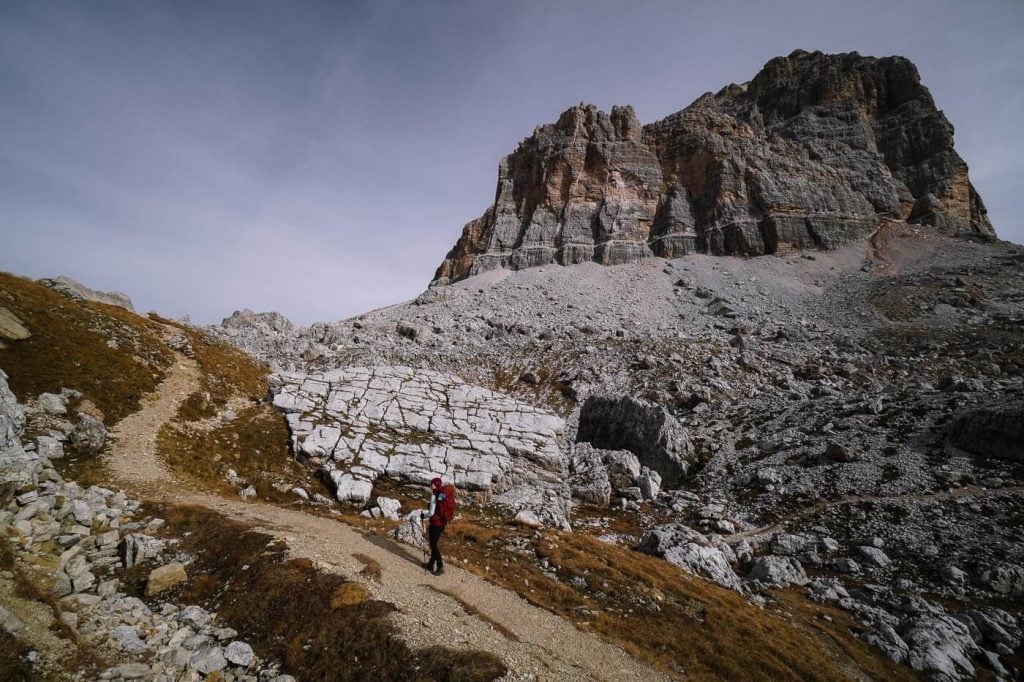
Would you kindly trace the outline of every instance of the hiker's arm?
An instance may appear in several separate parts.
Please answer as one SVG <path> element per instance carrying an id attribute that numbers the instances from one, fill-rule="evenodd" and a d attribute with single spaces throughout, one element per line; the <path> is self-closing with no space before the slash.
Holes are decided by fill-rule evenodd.
<path id="1" fill-rule="evenodd" d="M 432 517 L 435 513 L 436 509 L 436 499 L 437 499 L 436 495 L 432 494 L 430 498 L 428 513 L 427 514 L 428 518 Z"/>

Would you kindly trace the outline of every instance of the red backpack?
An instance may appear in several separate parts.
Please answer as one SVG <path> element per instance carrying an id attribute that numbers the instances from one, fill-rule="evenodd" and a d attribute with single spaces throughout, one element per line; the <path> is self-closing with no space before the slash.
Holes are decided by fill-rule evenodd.
<path id="1" fill-rule="evenodd" d="M 446 525 L 452 521 L 455 515 L 456 507 L 455 490 L 454 486 L 450 484 L 446 484 L 441 487 L 440 492 L 444 498 L 438 500 L 438 506 L 436 512 L 442 523 Z"/>

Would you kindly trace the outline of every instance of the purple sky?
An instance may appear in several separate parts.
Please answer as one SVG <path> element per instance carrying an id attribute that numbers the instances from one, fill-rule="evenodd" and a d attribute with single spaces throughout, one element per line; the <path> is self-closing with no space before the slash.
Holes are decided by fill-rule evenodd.
<path id="1" fill-rule="evenodd" d="M 427 2 L 52 2 L 7 0 L 0 5 L 0 269 L 34 277 L 67 274 L 95 288 L 125 290 L 140 308 L 211 323 L 239 308 L 276 309 L 299 323 L 338 319 L 411 298 L 423 289 L 466 221 L 481 214 L 493 198 L 498 160 L 533 130 L 575 103 L 632 104 L 644 124 L 682 108 L 706 91 L 750 79 L 768 59 L 799 49 L 909 56 L 957 131 L 956 144 L 1002 238 L 1024 243 L 1024 132 L 1024 3 L 1017 1 L 830 2 L 598 2 Z"/>

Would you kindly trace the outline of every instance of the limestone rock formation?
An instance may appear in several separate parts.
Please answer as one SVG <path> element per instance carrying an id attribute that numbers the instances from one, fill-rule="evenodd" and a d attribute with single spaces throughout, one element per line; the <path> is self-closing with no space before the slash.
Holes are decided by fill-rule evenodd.
<path id="1" fill-rule="evenodd" d="M 662 407 L 627 395 L 589 397 L 581 407 L 577 441 L 590 443 L 597 448 L 612 450 L 628 450 L 638 458 L 640 464 L 656 472 L 669 483 L 676 483 L 687 474 L 694 454 L 692 445 L 675 418 Z M 638 478 L 641 472 L 637 471 L 633 477 Z"/>
<path id="2" fill-rule="evenodd" d="M 349 367 L 320 374 L 280 373 L 274 404 L 286 414 L 298 453 L 323 461 L 323 474 L 333 482 L 338 500 L 365 504 L 370 498 L 374 481 L 381 476 L 425 485 L 437 475 L 464 489 L 489 492 L 492 501 L 516 510 L 533 509 L 546 524 L 568 526 L 570 495 L 566 479 L 567 463 L 558 442 L 564 429 L 564 421 L 556 415 L 444 373 L 400 367 Z"/>
<path id="3" fill-rule="evenodd" d="M 911 61 L 901 57 L 872 58 L 855 53 L 832 55 L 799 51 L 772 60 L 748 83 L 705 94 L 684 110 L 642 127 L 631 107 L 613 107 L 610 115 L 584 103 L 565 111 L 554 124 L 540 126 L 500 163 L 495 203 L 479 218 L 470 222 L 435 274 L 434 284 L 443 284 L 498 267 L 516 270 L 555 263 L 566 265 L 589 261 L 615 265 L 655 255 L 671 258 L 697 251 L 717 255 L 761 255 L 797 248 L 830 249 L 872 233 L 882 216 L 903 219 L 949 233 L 991 238 L 995 236 L 981 199 L 968 179 L 967 165 L 953 148 L 953 128 L 933 100 Z"/>
<path id="4" fill-rule="evenodd" d="M 81 283 L 67 276 L 60 276 L 54 279 L 47 279 L 41 280 L 42 283 L 72 298 L 114 305 L 134 312 L 134 307 L 128 295 L 117 291 L 105 292 L 92 289 Z"/>
<path id="5" fill-rule="evenodd" d="M 0 306 L 0 340 L 21 340 L 27 338 L 31 335 L 30 331 L 25 327 L 23 322 L 9 310 L 7 308 Z"/>
<path id="6" fill-rule="evenodd" d="M 1024 410 L 1019 406 L 1015 408 L 974 410 L 960 417 L 953 422 L 948 431 L 948 441 L 955 446 L 975 454 L 1015 460 L 1024 460 Z"/>

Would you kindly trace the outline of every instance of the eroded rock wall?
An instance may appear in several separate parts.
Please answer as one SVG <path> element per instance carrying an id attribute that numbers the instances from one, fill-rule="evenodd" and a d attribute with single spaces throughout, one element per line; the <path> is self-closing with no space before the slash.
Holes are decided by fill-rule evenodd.
<path id="1" fill-rule="evenodd" d="M 568 265 L 588 261 L 617 265 L 656 255 L 672 258 L 696 251 L 719 255 L 762 255 L 789 249 L 831 249 L 871 234 L 880 216 L 900 218 L 955 234 L 995 237 L 983 204 L 968 178 L 967 165 L 953 148 L 953 129 L 921 81 L 915 66 L 905 57 L 867 58 L 855 53 L 835 55 L 800 51 L 772 60 L 748 84 L 727 86 L 716 94 L 707 93 L 684 110 L 642 127 L 631 107 L 614 107 L 609 115 L 586 103 L 567 110 L 555 124 L 541 126 L 500 163 L 495 203 L 479 218 L 470 222 L 435 274 L 435 284 L 455 281 L 497 267 L 520 269 L 551 264 Z"/>

